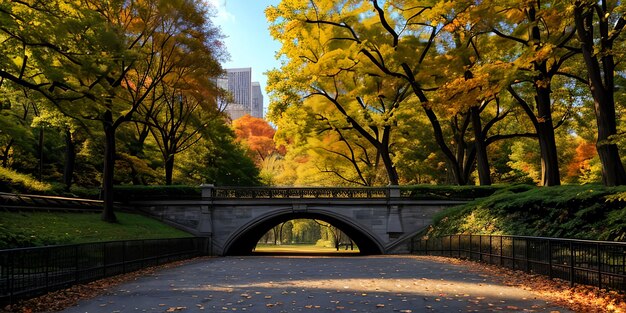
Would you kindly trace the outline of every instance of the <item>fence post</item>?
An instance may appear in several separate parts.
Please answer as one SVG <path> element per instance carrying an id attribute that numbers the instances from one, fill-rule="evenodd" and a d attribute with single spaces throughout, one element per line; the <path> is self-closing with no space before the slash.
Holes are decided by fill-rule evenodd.
<path id="1" fill-rule="evenodd" d="M 552 279 L 553 277 L 553 272 L 552 265 L 553 267 L 552 256 L 552 240 L 548 239 L 548 264 L 549 268 L 548 270 L 549 278 Z"/>
<path id="2" fill-rule="evenodd" d="M 77 244 L 75 245 L 74 246 L 74 277 L 75 283 L 78 283 L 80 279 L 79 274 L 79 245 Z"/>
<path id="3" fill-rule="evenodd" d="M 525 245 L 525 270 L 527 273 L 530 272 L 530 262 L 529 258 L 530 254 L 530 249 L 531 239 L 526 238 L 524 239 Z"/>
<path id="4" fill-rule="evenodd" d="M 125 273 L 126 273 L 126 245 L 127 241 L 123 241 L 122 244 L 122 272 Z"/>
<path id="5" fill-rule="evenodd" d="M 503 266 L 503 236 L 500 235 L 500 255 L 499 260 L 500 266 Z"/>
<path id="6" fill-rule="evenodd" d="M 51 254 L 51 249 L 46 249 L 45 252 L 45 283 L 46 291 L 48 291 L 49 285 L 49 274 Z"/>
<path id="7" fill-rule="evenodd" d="M 469 258 L 467 259 L 472 260 L 472 235 L 470 232 L 469 237 Z"/>
<path id="8" fill-rule="evenodd" d="M 516 265 L 515 248 L 515 237 L 512 237 L 512 257 L 513 265 L 512 269 L 514 270 L 516 269 Z"/>
<path id="9" fill-rule="evenodd" d="M 209 243 L 209 248 L 210 256 L 214 256 L 213 242 L 212 237 L 212 233 L 208 239 L 209 241 L 208 245 Z"/>
<path id="10" fill-rule="evenodd" d="M 489 264 L 490 264 L 494 263 L 492 261 L 493 256 L 492 249 L 492 240 L 493 236 L 491 235 L 489 235 Z"/>
<path id="11" fill-rule="evenodd" d="M 106 244 L 107 243 L 102 243 L 102 248 L 103 266 L 103 277 L 106 277 L 107 275 L 107 270 L 108 266 L 107 261 Z"/>
<path id="12" fill-rule="evenodd" d="M 8 275 L 9 285 L 8 283 L 9 291 L 9 299 L 10 303 L 13 303 L 14 299 L 13 300 L 14 295 L 15 277 L 15 266 L 14 253 L 9 253 L 9 262 L 8 262 L 10 270 L 10 275 Z"/>
<path id="13" fill-rule="evenodd" d="M 569 265 L 570 279 L 570 287 L 573 287 L 574 285 L 574 255 L 573 242 L 571 241 L 569 241 L 569 246 L 570 254 L 569 259 L 570 267 Z"/>
<path id="14" fill-rule="evenodd" d="M 484 236 L 480 235 L 479 236 L 479 261 L 481 262 L 483 261 L 482 246 L 482 237 Z"/>
<path id="15" fill-rule="evenodd" d="M 601 289 L 602 289 L 602 277 L 601 262 L 600 243 L 596 243 L 596 259 L 598 274 L 598 288 Z"/>

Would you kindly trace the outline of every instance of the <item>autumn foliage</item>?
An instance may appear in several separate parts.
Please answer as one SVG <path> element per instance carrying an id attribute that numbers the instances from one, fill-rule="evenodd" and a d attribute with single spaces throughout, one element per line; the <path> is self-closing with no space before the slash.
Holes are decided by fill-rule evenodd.
<path id="1" fill-rule="evenodd" d="M 284 146 L 276 147 L 274 140 L 274 135 L 276 131 L 264 120 L 260 118 L 253 117 L 249 115 L 246 115 L 232 122 L 236 137 L 236 141 L 241 143 L 248 148 L 248 156 L 253 159 L 256 165 L 258 166 L 269 156 L 275 153 L 284 155 L 285 151 Z"/>
<path id="2" fill-rule="evenodd" d="M 325 173 L 332 184 L 367 185 L 428 183 L 465 185 L 534 180 L 543 186 L 555 186 L 565 182 L 603 182 L 607 187 L 626 184 L 626 176 L 618 151 L 620 127 L 623 122 L 623 93 L 618 92 L 621 78 L 614 75 L 623 71 L 624 52 L 626 20 L 623 2 L 612 1 L 493 1 L 334 1 L 324 0 L 304 1 L 284 0 L 266 9 L 270 33 L 281 45 L 278 55 L 283 62 L 280 68 L 268 72 L 269 117 L 278 127 L 278 137 L 290 138 L 289 153 L 314 154 L 319 161 L 298 173 Z M 588 158 L 590 151 L 573 151 L 581 138 L 595 142 L 598 158 Z M 521 150 L 533 152 L 532 158 L 515 158 Z M 318 144 L 332 132 L 335 144 Z M 579 171 L 586 159 L 593 165 Z M 573 161 L 574 154 L 583 158 Z"/>
<path id="3" fill-rule="evenodd" d="M 578 145 L 575 150 L 575 155 L 571 163 L 568 164 L 567 173 L 568 176 L 573 177 L 579 176 L 582 172 L 589 171 L 591 167 L 590 161 L 597 155 L 595 146 L 592 142 L 581 141 Z"/>

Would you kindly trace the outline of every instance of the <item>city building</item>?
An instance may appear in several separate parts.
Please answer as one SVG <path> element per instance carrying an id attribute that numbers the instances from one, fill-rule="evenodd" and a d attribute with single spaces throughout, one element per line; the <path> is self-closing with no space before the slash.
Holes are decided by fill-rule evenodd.
<path id="1" fill-rule="evenodd" d="M 259 82 L 252 82 L 252 96 L 251 100 L 252 100 L 251 112 L 250 114 L 255 117 L 262 118 L 263 118 L 263 96 Z"/>
<path id="2" fill-rule="evenodd" d="M 232 69 L 226 69 L 226 75 L 217 79 L 217 85 L 222 88 L 228 90 L 232 97 L 231 101 L 226 104 L 225 112 L 227 112 L 232 120 L 237 119 L 247 114 L 259 118 L 263 118 L 263 97 L 259 83 L 251 81 L 252 68 L 234 68 Z"/>

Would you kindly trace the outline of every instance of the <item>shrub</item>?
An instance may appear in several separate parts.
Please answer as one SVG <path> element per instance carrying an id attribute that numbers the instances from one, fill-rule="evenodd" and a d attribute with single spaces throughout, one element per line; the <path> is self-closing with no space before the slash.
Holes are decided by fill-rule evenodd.
<path id="1" fill-rule="evenodd" d="M 114 191 L 115 198 L 119 201 L 135 201 L 146 200 L 169 199 L 197 199 L 201 197 L 201 187 L 196 186 L 174 185 L 168 186 L 115 186 Z"/>
<path id="2" fill-rule="evenodd" d="M 315 246 L 320 247 L 334 248 L 334 246 L 332 242 L 328 240 L 320 239 L 318 239 L 315 245 Z"/>
<path id="3" fill-rule="evenodd" d="M 622 197 L 614 196 L 625 191 L 626 187 L 606 187 L 598 185 L 537 187 L 529 189 L 516 187 L 502 189 L 491 196 L 445 210 L 435 217 L 433 227 L 428 234 L 434 236 L 462 233 L 483 234 L 497 234 L 607 240 L 626 240 L 626 202 Z"/>
<path id="4" fill-rule="evenodd" d="M 403 195 L 407 195 L 414 199 L 425 199 L 432 200 L 436 199 L 449 200 L 471 200 L 488 196 L 505 187 L 503 186 L 454 186 L 446 185 L 442 186 L 438 185 L 415 185 L 411 186 L 402 186 L 401 191 Z"/>
<path id="5" fill-rule="evenodd" d="M 53 195 L 58 193 L 59 188 L 47 183 L 38 181 L 30 175 L 19 173 L 10 169 L 0 167 L 0 192 L 18 193 L 41 194 Z"/>

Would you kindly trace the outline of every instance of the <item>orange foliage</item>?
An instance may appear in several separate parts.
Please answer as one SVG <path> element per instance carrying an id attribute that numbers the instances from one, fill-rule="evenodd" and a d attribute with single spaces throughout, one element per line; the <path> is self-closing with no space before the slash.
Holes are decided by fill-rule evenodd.
<path id="1" fill-rule="evenodd" d="M 274 153 L 278 153 L 284 156 L 285 150 L 284 146 L 276 147 L 273 137 L 276 131 L 264 120 L 260 118 L 253 117 L 249 115 L 246 115 L 232 122 L 236 136 L 236 140 L 248 147 L 249 156 L 254 160 L 257 165 L 260 165 L 264 159 Z"/>
<path id="2" fill-rule="evenodd" d="M 586 141 L 581 141 L 576 149 L 576 153 L 572 161 L 567 168 L 567 176 L 571 177 L 575 177 L 580 176 L 581 172 L 585 170 L 588 170 L 590 166 L 589 162 L 596 154 L 596 148 L 594 144 Z"/>

